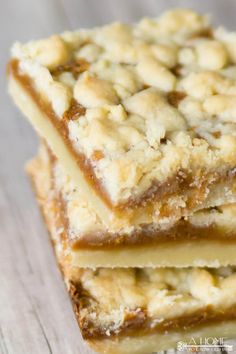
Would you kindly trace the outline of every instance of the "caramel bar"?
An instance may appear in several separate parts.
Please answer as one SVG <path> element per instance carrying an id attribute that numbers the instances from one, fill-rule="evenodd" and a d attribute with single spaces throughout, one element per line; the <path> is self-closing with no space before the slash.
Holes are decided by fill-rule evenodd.
<path id="1" fill-rule="evenodd" d="M 235 181 L 236 163 L 236 127 L 235 123 L 236 101 L 236 35 L 221 28 L 211 28 L 208 18 L 190 10 L 172 10 L 154 19 L 146 18 L 133 25 L 115 23 L 99 28 L 69 32 L 25 44 L 16 43 L 12 50 L 12 58 L 9 64 L 9 90 L 14 100 L 24 114 L 28 117 L 39 133 L 43 137 L 89 203 L 108 227 L 113 221 L 135 218 L 139 215 L 148 214 L 151 219 L 158 222 L 159 214 L 164 212 L 167 217 L 189 216 L 196 210 L 206 208 L 209 196 L 217 188 L 231 189 Z M 227 196 L 221 204 L 227 204 Z"/>
<path id="2" fill-rule="evenodd" d="M 236 286 L 236 274 L 234 268 L 229 267 L 216 270 L 200 268 L 177 269 L 173 268 L 165 269 L 136 268 L 120 269 L 108 269 L 100 268 L 96 270 L 77 270 L 74 280 L 66 281 L 80 328 L 84 338 L 93 349 L 99 353 L 126 354 L 138 354 L 151 353 L 173 348 L 179 348 L 179 344 L 198 343 L 204 338 L 215 337 L 226 339 L 235 338 L 236 322 L 236 308 L 235 304 Z"/>
<path id="3" fill-rule="evenodd" d="M 56 255 L 72 302 L 77 320 L 84 338 L 96 352 L 106 354 L 139 354 L 155 352 L 168 349 L 191 342 L 198 343 L 202 338 L 217 337 L 228 339 L 235 337 L 236 329 L 236 268 L 231 266 L 216 268 L 120 268 L 105 268 L 101 267 L 96 269 L 80 268 L 71 263 L 71 250 L 68 240 L 65 235 L 57 205 L 53 201 L 45 203 L 45 193 L 50 194 L 50 190 L 47 189 L 51 179 L 47 179 L 40 173 L 32 173 L 37 166 L 38 172 L 42 170 L 37 160 L 33 160 L 28 167 L 54 246 Z"/>
<path id="4" fill-rule="evenodd" d="M 95 211 L 81 196 L 72 179 L 64 171 L 56 158 L 52 154 L 45 144 L 41 144 L 38 157 L 28 164 L 28 171 L 35 182 L 39 184 L 37 188 L 39 201 L 46 214 L 53 208 L 55 212 L 50 221 L 58 231 L 58 237 L 62 238 L 68 245 L 69 252 L 68 257 L 73 266 L 84 267 L 139 267 L 148 266 L 152 267 L 169 266 L 179 267 L 194 266 L 208 266 L 215 267 L 231 265 L 236 265 L 236 204 L 221 205 L 201 210 L 185 219 L 170 218 L 161 216 L 159 222 L 152 223 L 141 216 L 132 224 L 124 226 L 110 224 L 109 230 Z"/>

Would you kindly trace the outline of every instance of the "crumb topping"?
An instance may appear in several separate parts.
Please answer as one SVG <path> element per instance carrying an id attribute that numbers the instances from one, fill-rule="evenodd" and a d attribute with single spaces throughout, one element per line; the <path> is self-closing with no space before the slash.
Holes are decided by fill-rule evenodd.
<path id="1" fill-rule="evenodd" d="M 186 170 L 195 175 L 203 171 L 219 171 L 234 167 L 236 163 L 236 47 L 236 34 L 221 28 L 212 29 L 208 18 L 190 10 L 180 9 L 166 12 L 158 18 L 145 18 L 133 25 L 115 23 L 99 28 L 62 33 L 43 40 L 30 42 L 24 45 L 17 43 L 13 46 L 12 57 L 18 58 L 21 72 L 30 76 L 41 97 L 50 103 L 59 119 L 66 118 L 70 140 L 77 151 L 84 154 L 91 162 L 96 176 L 105 188 L 113 204 L 118 204 L 141 195 L 147 191 L 155 180 L 161 183 L 181 171 Z M 75 110 L 75 101 L 78 105 Z"/>
<path id="2" fill-rule="evenodd" d="M 225 267 L 227 268 L 209 269 L 199 268 L 177 269 L 172 268 L 154 269 L 147 268 L 139 269 L 134 268 L 124 269 L 111 269 L 83 270 L 79 277 L 79 281 L 82 287 L 86 292 L 87 296 L 87 305 L 81 308 L 81 319 L 86 319 L 86 321 L 94 326 L 113 331 L 118 333 L 127 318 L 127 313 L 138 313 L 142 311 L 145 315 L 146 319 L 151 327 L 168 320 L 189 316 L 209 308 L 216 313 L 222 313 L 236 304 L 236 275 L 234 267 Z"/>

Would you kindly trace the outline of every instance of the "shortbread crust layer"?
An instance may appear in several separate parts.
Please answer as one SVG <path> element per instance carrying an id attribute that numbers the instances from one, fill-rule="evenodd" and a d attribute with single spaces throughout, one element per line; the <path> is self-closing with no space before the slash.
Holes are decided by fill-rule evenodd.
<path id="1" fill-rule="evenodd" d="M 174 266 L 178 267 L 195 266 L 207 266 L 216 267 L 236 264 L 235 254 L 236 250 L 235 223 L 235 204 L 200 211 L 194 214 L 186 221 L 179 221 L 168 230 L 159 228 L 151 235 L 139 230 L 124 234 L 118 234 L 105 229 L 94 210 L 88 209 L 87 204 L 80 199 L 73 183 L 69 177 L 63 173 L 58 162 L 52 155 L 46 145 L 42 143 L 38 157 L 29 164 L 28 170 L 33 179 L 40 182 L 38 189 L 41 190 L 40 183 L 47 190 L 45 194 L 41 195 L 39 201 L 45 211 L 51 208 L 55 211 L 52 218 L 58 231 L 58 237 L 62 237 L 68 245 L 69 250 L 68 258 L 73 266 L 82 267 L 139 267 L 148 266 L 152 267 L 163 266 Z M 188 231 L 183 228 L 189 226 Z"/>
<path id="2" fill-rule="evenodd" d="M 13 50 L 13 60 L 10 66 L 10 90 L 16 102 L 46 139 L 56 155 L 65 166 L 77 185 L 84 185 L 84 193 L 92 205 L 95 200 L 99 216 L 108 222 L 114 213 L 123 216 L 138 209 L 155 213 L 161 205 L 169 205 L 169 215 L 183 209 L 187 211 L 203 207 L 209 192 L 213 186 L 223 182 L 230 183 L 235 174 L 236 158 L 236 134 L 234 118 L 234 97 L 236 93 L 235 75 L 234 34 L 219 29 L 211 30 L 207 18 L 188 10 L 177 10 L 164 14 L 158 19 L 146 19 L 133 26 L 114 24 L 97 29 L 67 33 L 24 45 L 16 44 Z M 30 102 L 31 108 L 24 107 L 21 98 Z M 176 198 L 172 206 L 169 198 Z"/>

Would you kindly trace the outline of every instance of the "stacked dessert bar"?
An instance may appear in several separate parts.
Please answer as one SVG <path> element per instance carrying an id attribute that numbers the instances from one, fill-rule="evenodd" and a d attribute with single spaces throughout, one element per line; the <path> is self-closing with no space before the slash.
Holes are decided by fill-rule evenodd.
<path id="1" fill-rule="evenodd" d="M 236 33 L 230 33 L 222 28 L 211 28 L 208 17 L 189 10 L 172 10 L 155 19 L 145 18 L 134 25 L 115 23 L 99 28 L 69 32 L 25 44 L 15 43 L 8 69 L 10 94 L 23 113 L 28 117 L 40 136 L 39 154 L 28 165 L 28 169 L 54 245 L 58 261 L 68 289 L 83 336 L 98 353 L 143 354 L 175 347 L 179 341 L 208 336 L 234 338 L 236 330 Z"/>

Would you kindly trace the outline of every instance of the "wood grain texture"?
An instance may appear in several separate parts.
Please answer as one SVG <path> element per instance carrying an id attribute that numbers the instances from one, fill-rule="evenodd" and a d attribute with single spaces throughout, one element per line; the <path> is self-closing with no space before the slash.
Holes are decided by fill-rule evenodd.
<path id="1" fill-rule="evenodd" d="M 29 125 L 13 105 L 6 93 L 5 69 L 10 46 L 14 40 L 25 41 L 34 38 L 38 38 L 67 29 L 100 25 L 114 20 L 135 21 L 141 16 L 150 15 L 155 16 L 163 10 L 169 7 L 183 6 L 192 7 L 214 14 L 217 23 L 222 23 L 231 28 L 235 27 L 236 0 L 145 0 L 80 0 L 8 0 L 1 3 L 0 22 L 0 100 L 1 114 L 0 137 L 0 243 L 1 247 L 0 266 L 0 353 L 7 354 L 89 354 L 93 353 L 82 343 L 81 338 L 65 288 L 58 270 L 50 242 L 28 181 L 23 168 L 25 162 L 35 154 L 37 143 L 37 138 Z"/>

